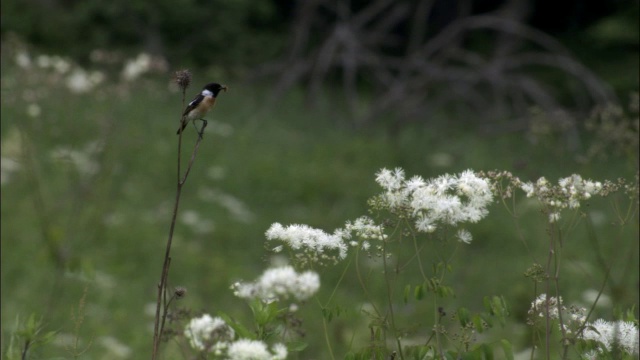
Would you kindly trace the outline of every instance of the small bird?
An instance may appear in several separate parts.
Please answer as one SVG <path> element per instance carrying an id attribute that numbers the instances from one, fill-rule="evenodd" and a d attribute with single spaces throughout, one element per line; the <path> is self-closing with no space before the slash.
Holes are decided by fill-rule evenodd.
<path id="1" fill-rule="evenodd" d="M 210 83 L 205 85 L 203 89 L 188 105 L 183 113 L 180 127 L 177 132 L 178 135 L 183 131 L 190 121 L 200 120 L 204 121 L 206 127 L 206 120 L 202 119 L 206 114 L 215 104 L 216 98 L 221 90 L 227 91 L 227 86 L 216 83 Z M 202 136 L 201 132 L 199 136 Z"/>

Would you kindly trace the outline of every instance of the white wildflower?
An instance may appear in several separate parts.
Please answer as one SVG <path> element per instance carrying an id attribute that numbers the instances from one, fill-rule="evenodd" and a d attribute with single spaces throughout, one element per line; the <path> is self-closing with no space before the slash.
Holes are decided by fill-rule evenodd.
<path id="1" fill-rule="evenodd" d="M 274 354 L 273 355 L 271 359 L 274 360 L 283 360 L 287 358 L 288 353 L 287 349 L 285 345 L 280 343 L 276 343 L 272 348 Z"/>
<path id="2" fill-rule="evenodd" d="M 383 168 L 376 175 L 376 182 L 386 190 L 389 191 L 394 191 L 399 189 L 404 181 L 404 172 L 402 168 L 397 168 L 393 171 Z"/>
<path id="3" fill-rule="evenodd" d="M 549 318 L 554 319 L 558 319 L 559 315 L 558 306 L 563 310 L 563 302 L 562 297 L 549 297 L 548 299 L 546 294 L 540 294 L 533 303 L 532 301 L 530 310 L 528 312 L 530 316 L 544 318 L 548 307 L 548 312 Z"/>
<path id="4" fill-rule="evenodd" d="M 522 183 L 520 187 L 525 192 L 527 197 L 532 197 L 535 193 L 535 188 L 533 184 L 529 182 L 527 183 Z"/>
<path id="5" fill-rule="evenodd" d="M 31 66 L 31 59 L 27 51 L 20 51 L 18 52 L 17 52 L 14 60 L 18 66 L 24 69 L 30 68 Z"/>
<path id="6" fill-rule="evenodd" d="M 306 257 L 308 261 L 316 262 L 320 262 L 331 259 L 335 261 L 346 258 L 347 252 L 347 245 L 343 240 L 343 233 L 339 231 L 331 235 L 321 230 L 312 228 L 306 225 L 298 225 L 296 224 L 285 227 L 278 223 L 274 223 L 266 232 L 266 238 L 271 241 L 278 240 L 282 241 L 295 251 L 301 251 Z M 337 252 L 337 258 L 330 252 Z"/>
<path id="7" fill-rule="evenodd" d="M 299 274 L 290 266 L 267 269 L 257 280 L 251 283 L 235 283 L 232 287 L 236 296 L 243 298 L 257 298 L 265 302 L 293 298 L 297 300 L 305 300 L 314 295 L 318 290 L 320 286 L 320 280 L 318 274 L 311 271 L 307 271 Z"/>
<path id="8" fill-rule="evenodd" d="M 149 71 L 151 67 L 151 56 L 145 53 L 140 53 L 135 59 L 129 60 L 126 63 L 124 68 L 122 72 L 122 77 L 127 81 L 131 81 L 136 79 L 144 73 Z"/>
<path id="9" fill-rule="evenodd" d="M 103 150 L 104 147 L 102 142 L 98 141 L 89 142 L 82 150 L 75 150 L 65 146 L 61 146 L 53 149 L 50 155 L 54 160 L 62 162 L 67 162 L 73 165 L 79 173 L 84 177 L 90 177 L 96 174 L 100 171 L 100 164 L 95 160 Z"/>
<path id="10" fill-rule="evenodd" d="M 194 349 L 202 351 L 206 351 L 218 353 L 227 347 L 229 341 L 235 337 L 235 331 L 225 323 L 225 321 L 218 317 L 212 318 L 209 314 L 205 314 L 198 318 L 193 318 L 186 327 L 184 331 L 184 335 Z"/>
<path id="11" fill-rule="evenodd" d="M 227 352 L 227 358 L 230 360 L 284 360 L 287 356 L 287 351 L 285 346 L 281 344 L 277 344 L 272 347 L 273 353 L 269 351 L 266 344 L 261 341 L 245 339 L 239 339 L 229 345 Z"/>
<path id="12" fill-rule="evenodd" d="M 468 231 L 464 229 L 460 229 L 457 233 L 456 236 L 460 242 L 467 243 L 465 244 L 470 244 L 472 240 L 472 234 Z"/>
<path id="13" fill-rule="evenodd" d="M 472 171 L 468 170 L 456 176 L 446 175 L 430 180 L 423 186 L 416 188 L 411 194 L 410 206 L 418 220 L 416 224 L 419 231 L 429 230 L 437 223 L 443 223 L 453 225 L 463 222 L 477 222 L 488 214 L 486 207 L 494 200 L 488 180 L 477 177 Z"/>
<path id="14" fill-rule="evenodd" d="M 383 240 L 387 238 L 387 235 L 383 233 L 383 229 L 381 225 L 376 224 L 372 219 L 366 216 L 362 216 L 354 221 L 348 221 L 345 226 L 345 230 L 349 233 L 349 235 L 342 235 L 343 239 L 344 237 L 350 238 L 350 233 L 354 232 L 356 236 L 362 239 L 371 240 Z"/>
<path id="15" fill-rule="evenodd" d="M 45 69 L 50 67 L 51 65 L 51 58 L 47 55 L 40 55 L 36 58 L 36 62 L 38 66 L 39 67 Z"/>
<path id="16" fill-rule="evenodd" d="M 535 184 L 527 183 L 519 186 L 526 193 L 527 197 L 536 197 L 542 204 L 546 206 L 549 212 L 549 222 L 553 223 L 558 221 L 560 217 L 560 210 L 565 208 L 576 209 L 581 206 L 581 201 L 590 199 L 594 195 L 600 194 L 602 187 L 602 183 L 585 180 L 577 173 L 572 175 L 558 180 L 558 185 L 552 185 L 543 177 L 538 180 Z"/>
<path id="17" fill-rule="evenodd" d="M 639 337 L 638 328 L 631 322 L 622 321 L 610 322 L 600 319 L 588 324 L 582 335 L 585 340 L 595 340 L 604 346 L 599 351 L 612 351 L 615 345 L 628 354 L 638 354 L 639 344 Z"/>
<path id="18" fill-rule="evenodd" d="M 430 233 L 435 231 L 436 227 L 431 220 L 422 214 L 419 214 L 416 220 L 415 225 L 416 229 L 421 232 Z"/>
<path id="19" fill-rule="evenodd" d="M 41 113 L 41 109 L 39 105 L 34 103 L 32 103 L 27 106 L 27 115 L 34 118 L 38 117 Z"/>
<path id="20" fill-rule="evenodd" d="M 76 69 L 67 77 L 66 82 L 67 87 L 74 93 L 85 93 L 91 90 L 96 86 L 104 81 L 105 77 L 103 73 L 98 71 L 94 71 L 89 73 L 84 70 L 79 68 L 80 69 Z"/>
<path id="21" fill-rule="evenodd" d="M 11 158 L 5 157 L 0 157 L 0 184 L 4 185 L 8 183 L 10 179 L 11 175 L 19 170 L 21 166 L 19 162 Z"/>

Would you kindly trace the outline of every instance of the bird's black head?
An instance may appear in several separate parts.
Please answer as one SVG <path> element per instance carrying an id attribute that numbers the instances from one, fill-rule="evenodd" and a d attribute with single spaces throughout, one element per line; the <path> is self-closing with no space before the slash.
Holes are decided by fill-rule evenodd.
<path id="1" fill-rule="evenodd" d="M 206 90 L 210 91 L 213 95 L 215 98 L 221 90 L 224 90 L 226 93 L 227 87 L 227 86 L 216 83 L 210 83 L 206 85 L 205 84 L 204 90 Z"/>

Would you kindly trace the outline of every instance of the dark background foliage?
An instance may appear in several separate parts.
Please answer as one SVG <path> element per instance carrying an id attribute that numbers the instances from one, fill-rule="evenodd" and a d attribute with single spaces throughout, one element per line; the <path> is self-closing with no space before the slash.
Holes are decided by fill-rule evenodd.
<path id="1" fill-rule="evenodd" d="M 2 3 L 2 35 L 17 34 L 27 42 L 57 54 L 69 55 L 81 62 L 87 62 L 95 50 L 118 51 L 124 56 L 132 56 L 142 51 L 167 59 L 171 67 L 217 68 L 234 77 L 266 80 L 275 85 L 267 98 L 279 99 L 294 86 L 305 86 L 308 104 L 314 105 L 323 86 L 331 83 L 342 100 L 335 105 L 345 107 L 356 126 L 363 126 L 391 113 L 390 127 L 395 130 L 407 123 L 435 117 L 443 111 L 459 118 L 521 118 L 536 106 L 550 113 L 560 109 L 587 113 L 593 106 L 613 102 L 637 88 L 637 70 L 615 72 L 612 61 L 627 69 L 627 59 L 638 60 L 638 1 L 475 1 L 417 0 L 337 1 L 321 0 L 299 1 L 205 1 L 201 0 L 117 1 L 9 0 Z M 363 110 L 363 103 L 377 98 L 384 99 Z M 607 73 L 598 72 L 605 65 Z"/>
<path id="2" fill-rule="evenodd" d="M 166 56 L 172 63 L 190 63 L 201 66 L 218 65 L 254 65 L 279 55 L 290 36 L 291 23 L 295 21 L 299 8 L 308 2 L 322 5 L 323 1 L 300 1 L 282 0 L 248 1 L 162 0 L 158 1 L 130 0 L 101 1 L 97 0 L 7 0 L 2 2 L 2 36 L 11 31 L 19 34 L 29 43 L 86 60 L 91 51 L 97 48 L 140 50 L 140 46 L 153 54 Z M 430 2 L 431 10 L 426 21 L 425 35 L 432 36 L 463 14 L 472 15 L 492 13 L 520 20 L 553 36 L 580 38 L 598 21 L 609 18 L 617 22 L 620 29 L 608 29 L 608 45 L 637 47 L 637 36 L 629 33 L 637 23 L 638 2 L 626 0 L 602 1 L 553 1 L 549 0 L 527 1 L 456 1 L 439 0 Z M 360 0 L 347 2 L 326 2 L 327 5 L 344 4 L 355 14 L 373 2 Z M 405 22 L 394 27 L 392 31 L 400 39 L 406 39 L 410 31 Z M 327 24 L 335 23 L 336 15 L 319 8 Z M 412 9 L 422 2 L 415 0 L 396 1 Z"/>

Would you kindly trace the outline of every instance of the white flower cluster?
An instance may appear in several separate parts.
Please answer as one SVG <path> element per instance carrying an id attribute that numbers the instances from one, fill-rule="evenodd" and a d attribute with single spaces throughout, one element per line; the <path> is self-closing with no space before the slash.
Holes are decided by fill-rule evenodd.
<path id="1" fill-rule="evenodd" d="M 35 63 L 39 69 L 46 70 L 53 70 L 53 74 L 65 76 L 65 84 L 73 93 L 84 93 L 93 89 L 102 83 L 106 78 L 103 72 L 99 71 L 88 71 L 74 64 L 67 59 L 56 55 L 38 55 L 33 62 L 30 54 L 23 50 L 16 53 L 15 61 L 20 68 L 30 70 Z"/>
<path id="2" fill-rule="evenodd" d="M 618 349 L 629 354 L 638 354 L 639 348 L 639 333 L 638 328 L 634 323 L 622 321 L 610 322 L 600 319 L 592 323 L 585 323 L 586 319 L 585 315 L 586 309 L 579 307 L 571 306 L 567 308 L 563 305 L 563 301 L 561 297 L 551 297 L 547 298 L 546 294 L 541 294 L 532 303 L 529 312 L 529 325 L 535 324 L 535 318 L 544 318 L 547 307 L 548 305 L 549 318 L 553 320 L 559 319 L 560 311 L 562 312 L 565 332 L 570 335 L 574 330 L 581 329 L 585 325 L 584 330 L 579 337 L 585 340 L 594 340 L 602 344 L 598 352 L 612 351 L 617 345 Z M 586 359 L 592 359 L 600 358 L 597 352 L 591 352 L 582 355 Z"/>
<path id="3" fill-rule="evenodd" d="M 548 206 L 550 211 L 549 216 L 549 221 L 554 222 L 558 221 L 560 217 L 560 210 L 566 208 L 575 209 L 580 207 L 580 201 L 589 199 L 594 195 L 599 194 L 603 188 L 602 183 L 589 180 L 584 180 L 579 174 L 574 174 L 568 177 L 560 179 L 557 186 L 550 183 L 543 177 L 539 178 L 535 183 L 522 183 L 520 187 L 526 193 L 527 197 L 535 197 L 546 206 Z"/>
<path id="4" fill-rule="evenodd" d="M 72 92 L 77 93 L 85 93 L 91 91 L 99 85 L 105 80 L 105 76 L 102 72 L 98 71 L 87 71 L 81 68 L 79 68 L 72 71 L 68 76 L 66 80 L 66 85 Z"/>
<path id="5" fill-rule="evenodd" d="M 288 354 L 286 346 L 280 343 L 276 344 L 272 347 L 272 352 L 269 351 L 266 344 L 260 341 L 244 339 L 241 339 L 230 344 L 228 348 L 227 355 L 227 360 L 285 360 Z"/>
<path id="6" fill-rule="evenodd" d="M 75 150 L 69 147 L 64 146 L 60 146 L 53 149 L 50 154 L 51 158 L 56 161 L 69 163 L 74 166 L 78 173 L 85 179 L 97 174 L 100 170 L 100 163 L 98 159 L 104 150 L 104 143 L 101 141 L 92 141 L 85 145 L 82 150 Z"/>
<path id="7" fill-rule="evenodd" d="M 545 318 L 545 314 L 548 307 L 548 314 L 549 318 L 554 319 L 558 319 L 559 317 L 558 305 L 560 305 L 560 310 L 564 309 L 562 297 L 550 297 L 547 299 L 547 294 L 541 294 L 533 301 L 529 310 L 528 313 L 530 317 L 534 317 Z"/>
<path id="8" fill-rule="evenodd" d="M 307 259 L 301 258 L 301 262 L 307 261 L 319 263 L 330 260 L 336 262 L 345 258 L 347 254 L 347 247 L 342 238 L 343 234 L 338 231 L 333 234 L 329 234 L 321 230 L 312 228 L 306 225 L 289 225 L 285 227 L 278 223 L 273 223 L 266 233 L 266 238 L 271 241 L 278 240 L 282 241 L 295 251 L 302 251 L 302 255 Z M 278 247 L 273 250 L 278 251 L 282 248 Z"/>
<path id="9" fill-rule="evenodd" d="M 274 344 L 269 352 L 267 345 L 260 341 L 245 339 L 239 339 L 234 341 L 235 334 L 234 330 L 218 317 L 212 318 L 209 314 L 205 314 L 197 318 L 193 318 L 185 328 L 184 334 L 193 348 L 199 351 L 204 351 L 212 353 L 218 357 L 229 360 L 285 360 L 288 354 L 286 346 L 280 343 Z"/>
<path id="10" fill-rule="evenodd" d="M 528 324 L 533 325 L 535 324 L 537 319 L 544 319 L 548 308 L 548 315 L 551 320 L 558 320 L 562 314 L 563 323 L 558 323 L 559 328 L 564 330 L 565 334 L 570 334 L 582 327 L 586 319 L 586 310 L 585 308 L 572 305 L 573 306 L 566 307 L 563 303 L 562 297 L 551 297 L 547 298 L 546 294 L 541 294 L 531 305 L 529 312 L 528 310 L 529 317 Z"/>
<path id="11" fill-rule="evenodd" d="M 382 206 L 393 211 L 408 212 L 415 221 L 415 226 L 418 231 L 425 232 L 434 232 L 439 224 L 455 225 L 464 222 L 477 222 L 488 214 L 486 208 L 493 200 L 490 183 L 486 180 L 477 176 L 473 171 L 468 170 L 456 175 L 444 175 L 434 179 L 424 180 L 417 175 L 406 181 L 403 169 L 397 168 L 393 170 L 383 169 L 376 174 L 376 181 L 382 186 L 385 191 L 380 197 L 382 201 Z"/>
<path id="12" fill-rule="evenodd" d="M 362 216 L 354 221 L 347 221 L 345 225 L 344 231 L 336 231 L 336 233 L 340 234 L 344 240 L 352 239 L 352 234 L 363 240 L 361 245 L 364 250 L 368 250 L 370 247 L 370 240 L 376 240 L 383 241 L 388 237 L 383 231 L 383 227 L 377 224 L 370 218 L 366 216 Z M 357 246 L 359 242 L 352 240 L 349 242 L 351 246 Z"/>
<path id="13" fill-rule="evenodd" d="M 595 340 L 603 346 L 598 350 L 601 352 L 612 351 L 616 345 L 620 350 L 629 354 L 633 354 L 637 355 L 639 351 L 639 333 L 638 328 L 634 323 L 623 321 L 610 322 L 600 319 L 588 324 L 582 335 L 585 340 Z"/>
<path id="14" fill-rule="evenodd" d="M 255 282 L 249 283 L 236 283 L 231 286 L 235 295 L 241 298 L 250 299 L 257 298 L 265 302 L 280 300 L 291 298 L 301 301 L 309 298 L 317 292 L 320 286 L 320 282 L 318 274 L 311 271 L 307 271 L 299 274 L 290 266 L 284 266 L 285 267 L 267 269 Z"/>
<path id="15" fill-rule="evenodd" d="M 431 232 L 436 230 L 438 224 L 456 225 L 463 222 L 477 222 L 488 214 L 486 207 L 494 200 L 489 182 L 469 170 L 456 175 L 446 175 L 426 181 L 417 175 L 406 181 L 403 169 L 398 168 L 394 170 L 382 169 L 376 175 L 376 180 L 386 191 L 372 201 L 374 205 L 414 219 L 416 231 Z M 307 263 L 322 263 L 326 261 L 337 262 L 346 258 L 348 247 L 361 245 L 362 249 L 369 250 L 371 246 L 370 240 L 384 241 L 387 237 L 382 226 L 365 215 L 353 221 L 348 221 L 344 228 L 335 230 L 333 234 L 304 225 L 297 224 L 285 226 L 275 222 L 267 231 L 266 238 L 270 241 L 281 241 L 296 253 L 296 260 L 303 265 Z M 457 234 L 458 241 L 469 244 L 472 240 L 471 233 L 461 229 Z M 280 245 L 273 248 L 276 253 L 284 248 Z M 354 237 L 359 238 L 362 242 L 355 241 Z"/>
<path id="16" fill-rule="evenodd" d="M 201 351 L 205 351 L 212 352 L 219 355 L 226 349 L 230 342 L 235 337 L 235 333 L 233 329 L 225 323 L 225 321 L 218 317 L 212 318 L 209 314 L 205 314 L 200 317 L 191 319 L 184 331 L 184 335 L 194 349 Z"/>
<path id="17" fill-rule="evenodd" d="M 336 229 L 332 235 L 320 230 L 304 225 L 289 225 L 285 227 L 278 223 L 274 223 L 266 233 L 267 240 L 273 241 L 278 240 L 283 242 L 294 251 L 298 251 L 296 258 L 301 265 L 311 262 L 321 264 L 327 261 L 337 262 L 346 258 L 348 246 L 357 246 L 361 243 L 362 249 L 367 250 L 371 247 L 370 240 L 377 240 L 381 241 L 387 238 L 382 225 L 377 224 L 370 218 L 365 215 L 353 221 L 347 221 L 344 228 Z M 278 252 L 282 250 L 282 246 L 276 246 L 273 251 Z M 358 242 L 354 237 L 359 238 L 363 242 Z"/>

